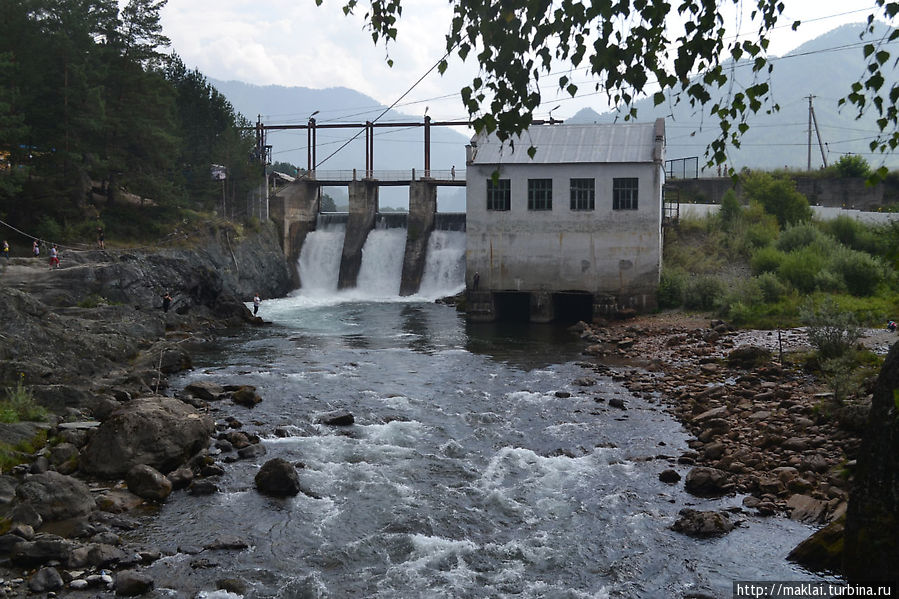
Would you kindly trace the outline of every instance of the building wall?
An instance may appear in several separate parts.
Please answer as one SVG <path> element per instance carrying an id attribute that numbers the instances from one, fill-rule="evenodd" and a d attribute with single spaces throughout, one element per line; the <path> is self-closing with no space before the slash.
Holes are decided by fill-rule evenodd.
<path id="1" fill-rule="evenodd" d="M 657 293 L 661 260 L 662 167 L 658 164 L 615 164 L 506 165 L 501 167 L 500 178 L 511 181 L 511 211 L 487 211 L 487 182 L 496 167 L 492 165 L 469 165 L 467 173 L 467 277 L 471 288 L 474 273 L 479 273 L 479 289 L 485 291 L 580 291 L 626 298 Z M 615 177 L 636 177 L 638 181 L 638 210 L 612 210 L 612 184 Z M 551 211 L 527 210 L 528 178 L 553 178 L 553 207 Z M 570 210 L 570 178 L 595 178 L 595 208 L 592 212 Z"/>

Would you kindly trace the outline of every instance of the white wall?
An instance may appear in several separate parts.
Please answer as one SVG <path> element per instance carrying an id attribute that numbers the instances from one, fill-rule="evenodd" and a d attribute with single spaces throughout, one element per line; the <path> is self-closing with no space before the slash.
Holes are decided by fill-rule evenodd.
<path id="1" fill-rule="evenodd" d="M 841 216 L 847 216 L 869 224 L 884 224 L 894 221 L 899 221 L 899 213 L 864 212 L 857 210 L 818 206 L 811 206 L 814 217 L 820 220 L 831 220 Z M 720 208 L 718 204 L 681 204 L 679 209 L 681 218 L 702 218 L 710 214 L 717 213 Z"/>
<path id="2" fill-rule="evenodd" d="M 655 293 L 658 282 L 661 253 L 661 171 L 659 165 L 648 164 L 609 164 L 507 165 L 500 168 L 500 179 L 511 179 L 511 211 L 490 211 L 486 210 L 487 184 L 495 165 L 469 165 L 467 172 L 467 271 L 469 279 L 478 271 L 481 290 L 556 291 L 586 291 L 596 294 L 629 295 Z M 612 210 L 612 184 L 615 177 L 638 177 L 638 210 Z M 553 210 L 535 211 L 527 209 L 527 182 L 529 178 L 553 178 Z M 595 178 L 595 211 L 571 211 L 570 206 L 570 178 Z"/>

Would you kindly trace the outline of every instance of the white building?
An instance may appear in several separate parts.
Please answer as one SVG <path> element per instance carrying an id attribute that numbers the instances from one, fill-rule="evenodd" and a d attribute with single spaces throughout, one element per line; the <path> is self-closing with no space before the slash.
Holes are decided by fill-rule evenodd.
<path id="1" fill-rule="evenodd" d="M 586 318 L 627 308 L 643 311 L 654 309 L 661 265 L 665 131 L 663 118 L 648 124 L 534 125 L 517 140 L 513 150 L 492 136 L 476 135 L 467 150 L 467 281 L 469 292 L 468 316 L 475 321 L 507 317 L 542 322 L 559 319 Z M 532 159 L 526 150 L 537 147 Z"/>

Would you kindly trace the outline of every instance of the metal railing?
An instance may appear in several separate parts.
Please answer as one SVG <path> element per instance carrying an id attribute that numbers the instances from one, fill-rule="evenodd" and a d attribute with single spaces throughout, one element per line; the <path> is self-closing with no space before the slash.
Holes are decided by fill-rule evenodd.
<path id="1" fill-rule="evenodd" d="M 380 170 L 366 171 L 362 169 L 353 169 L 351 170 L 319 170 L 300 173 L 297 178 L 318 181 L 343 181 L 348 182 L 372 179 L 388 182 L 431 180 L 465 182 L 465 170 L 439 170 L 431 169 L 427 171 L 423 169 L 395 170 Z"/>

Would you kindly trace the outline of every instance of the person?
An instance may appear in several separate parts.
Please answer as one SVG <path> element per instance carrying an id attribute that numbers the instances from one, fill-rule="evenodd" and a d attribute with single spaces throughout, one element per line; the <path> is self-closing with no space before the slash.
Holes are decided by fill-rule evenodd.
<path id="1" fill-rule="evenodd" d="M 53 244 L 49 251 L 49 262 L 50 268 L 59 268 L 59 257 L 58 246 L 55 244 Z"/>
<path id="2" fill-rule="evenodd" d="M 254 316 L 257 315 L 261 301 L 261 299 L 258 293 L 258 292 L 254 294 L 253 302 L 254 308 L 253 312 Z"/>
<path id="3" fill-rule="evenodd" d="M 452 180 L 455 180 L 455 166 L 453 165 L 451 169 L 451 174 Z"/>
<path id="4" fill-rule="evenodd" d="M 97 245 L 98 249 L 105 249 L 104 234 L 102 227 L 97 227 Z"/>
<path id="5" fill-rule="evenodd" d="M 897 323 L 891 320 L 890 320 L 887 325 L 887 329 L 892 332 L 895 332 L 897 328 Z"/>
<path id="6" fill-rule="evenodd" d="M 478 290 L 480 277 L 479 272 L 475 272 L 473 276 L 473 279 L 472 288 L 475 292 L 476 291 Z"/>
<path id="7" fill-rule="evenodd" d="M 173 300 L 169 292 L 166 292 L 162 299 L 162 308 L 165 314 L 167 313 L 170 307 Z"/>
<path id="8" fill-rule="evenodd" d="M 33 247 L 32 249 L 34 258 L 35 257 L 39 257 L 40 252 L 39 241 L 35 239 L 33 242 Z"/>
<path id="9" fill-rule="evenodd" d="M 10 253 L 10 248 L 9 244 L 7 240 L 4 240 L 3 243 L 2 249 L 3 255 L 6 259 L 8 262 Z"/>

